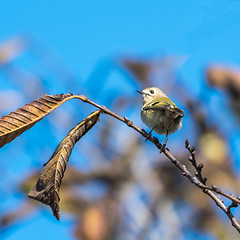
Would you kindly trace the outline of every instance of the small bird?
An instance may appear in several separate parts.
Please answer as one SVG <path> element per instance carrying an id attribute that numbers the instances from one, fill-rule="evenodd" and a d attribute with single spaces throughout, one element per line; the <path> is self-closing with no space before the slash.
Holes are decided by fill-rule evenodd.
<path id="1" fill-rule="evenodd" d="M 162 135 L 166 135 L 162 150 L 165 148 L 169 135 L 174 132 L 181 128 L 182 124 L 182 117 L 185 115 L 183 110 L 177 107 L 167 96 L 163 91 L 156 87 L 152 87 L 150 88 L 145 88 L 142 92 L 138 91 L 143 97 L 143 106 L 141 112 L 141 120 L 152 130 L 148 133 L 150 137 L 152 132 L 153 131 L 158 134 Z"/>

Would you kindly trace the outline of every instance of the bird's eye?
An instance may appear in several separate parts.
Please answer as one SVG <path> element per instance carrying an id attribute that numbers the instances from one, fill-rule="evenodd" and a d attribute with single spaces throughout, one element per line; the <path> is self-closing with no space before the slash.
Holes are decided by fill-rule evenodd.
<path id="1" fill-rule="evenodd" d="M 154 94 L 154 90 L 150 90 L 150 93 L 153 94 Z"/>

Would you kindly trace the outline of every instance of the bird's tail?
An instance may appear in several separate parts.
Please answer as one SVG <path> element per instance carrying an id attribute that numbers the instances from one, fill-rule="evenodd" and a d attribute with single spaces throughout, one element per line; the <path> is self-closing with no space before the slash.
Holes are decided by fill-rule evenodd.
<path id="1" fill-rule="evenodd" d="M 184 117 L 185 114 L 184 111 L 179 108 L 175 106 L 175 107 L 171 109 L 173 113 L 174 114 L 178 115 L 182 117 Z"/>

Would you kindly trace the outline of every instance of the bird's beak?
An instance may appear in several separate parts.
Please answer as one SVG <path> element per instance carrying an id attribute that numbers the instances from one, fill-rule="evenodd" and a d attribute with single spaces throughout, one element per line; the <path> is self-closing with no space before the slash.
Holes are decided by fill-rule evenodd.
<path id="1" fill-rule="evenodd" d="M 137 92 L 143 96 L 144 97 L 148 95 L 148 96 L 151 95 L 145 92 L 136 90 L 138 91 L 135 92 Z"/>

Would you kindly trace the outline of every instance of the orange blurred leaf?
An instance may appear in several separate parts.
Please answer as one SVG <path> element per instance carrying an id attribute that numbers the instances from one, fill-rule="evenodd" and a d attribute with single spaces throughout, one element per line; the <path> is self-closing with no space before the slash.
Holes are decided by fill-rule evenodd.
<path id="1" fill-rule="evenodd" d="M 222 66 L 211 66 L 213 67 L 209 67 L 206 71 L 206 75 L 208 82 L 211 86 L 216 86 L 228 92 L 232 97 L 236 97 L 239 98 L 240 94 L 240 70 Z"/>
<path id="2" fill-rule="evenodd" d="M 87 208 L 85 212 L 83 214 L 82 227 L 83 235 L 86 240 L 104 240 L 106 236 L 107 228 L 106 220 L 101 208 L 96 206 L 92 206 L 88 208 Z"/>

